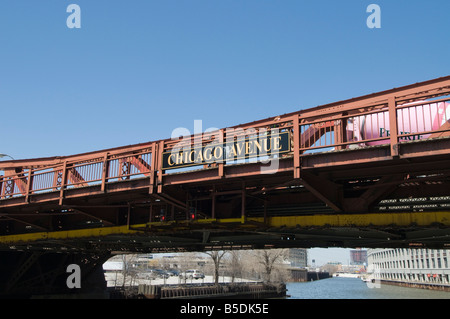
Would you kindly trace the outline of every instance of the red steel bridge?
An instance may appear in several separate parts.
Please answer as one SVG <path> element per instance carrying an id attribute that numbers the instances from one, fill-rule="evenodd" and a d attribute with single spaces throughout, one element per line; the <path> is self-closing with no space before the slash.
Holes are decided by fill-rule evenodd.
<path id="1" fill-rule="evenodd" d="M 111 254 L 128 252 L 198 251 L 216 249 L 303 247 L 418 247 L 442 248 L 449 246 L 450 220 L 450 76 L 397 88 L 210 132 L 69 156 L 4 161 L 0 162 L 0 236 L 0 252 L 8 262 L 0 264 L 0 291 L 7 293 L 55 287 L 64 270 L 60 267 L 74 261 L 85 265 L 86 273 L 92 273 Z"/>

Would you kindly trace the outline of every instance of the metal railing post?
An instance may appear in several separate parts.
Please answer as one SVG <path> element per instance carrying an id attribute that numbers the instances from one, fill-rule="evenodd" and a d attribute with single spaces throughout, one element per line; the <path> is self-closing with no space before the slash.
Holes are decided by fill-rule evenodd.
<path id="1" fill-rule="evenodd" d="M 226 159 L 226 155 L 224 153 L 223 155 L 223 159 L 222 161 L 218 163 L 218 176 L 222 178 L 224 177 L 224 163 Z M 224 140 L 225 142 L 224 134 L 224 130 L 222 129 L 221 128 L 219 138 L 219 142 L 222 148 L 223 146 L 224 148 Z"/>
<path id="2" fill-rule="evenodd" d="M 155 171 L 157 160 L 157 146 L 156 142 L 153 142 L 151 148 L 151 159 L 150 170 L 149 179 L 150 177 L 149 194 L 155 193 L 154 192 L 155 175 Z"/>
<path id="3" fill-rule="evenodd" d="M 63 167 L 62 170 L 62 177 L 60 189 L 59 204 L 60 205 L 64 204 L 63 203 L 64 193 L 64 189 L 67 182 L 67 161 L 64 161 Z"/>
<path id="4" fill-rule="evenodd" d="M 157 160 L 158 164 L 157 183 L 157 192 L 160 193 L 162 192 L 163 174 L 163 168 L 162 170 L 163 164 L 163 157 L 164 145 L 164 141 L 160 141 L 158 147 L 158 156 Z"/>
<path id="5" fill-rule="evenodd" d="M 104 154 L 103 163 L 102 179 L 101 186 L 101 191 L 104 192 L 106 191 L 106 183 L 108 179 L 109 166 L 108 155 L 109 155 L 108 152 Z"/>
<path id="6" fill-rule="evenodd" d="M 388 99 L 389 119 L 390 131 L 390 149 L 391 155 L 392 157 L 396 157 L 399 155 L 398 150 L 398 131 L 397 112 L 396 105 L 395 96 L 392 95 L 388 97 Z"/>
<path id="7" fill-rule="evenodd" d="M 293 134 L 294 160 L 294 178 L 296 179 L 300 178 L 301 174 L 300 173 L 300 134 L 299 117 L 298 115 L 294 115 L 293 122 Z"/>
<path id="8" fill-rule="evenodd" d="M 28 204 L 29 200 L 29 196 L 31 195 L 32 188 L 33 176 L 31 167 L 28 172 L 27 188 L 25 196 L 25 200 Z"/>

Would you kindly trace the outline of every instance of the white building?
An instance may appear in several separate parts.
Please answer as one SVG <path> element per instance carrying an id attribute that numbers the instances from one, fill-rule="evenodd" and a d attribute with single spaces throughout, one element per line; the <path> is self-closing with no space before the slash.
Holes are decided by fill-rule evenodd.
<path id="1" fill-rule="evenodd" d="M 368 272 L 372 274 L 373 279 L 388 283 L 389 282 L 407 284 L 411 286 L 433 286 L 450 287 L 450 264 L 449 262 L 450 250 L 446 249 L 424 249 L 401 248 L 399 249 L 368 249 Z"/>

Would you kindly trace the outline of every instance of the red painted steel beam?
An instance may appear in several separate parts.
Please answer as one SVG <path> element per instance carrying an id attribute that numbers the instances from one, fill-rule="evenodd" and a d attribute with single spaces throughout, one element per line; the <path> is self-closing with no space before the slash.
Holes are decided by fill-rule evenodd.
<path id="1" fill-rule="evenodd" d="M 85 180 L 78 171 L 74 168 L 70 168 L 68 171 L 68 177 L 69 183 L 74 184 L 78 187 L 84 186 L 88 186 L 88 185 Z"/>
<path id="2" fill-rule="evenodd" d="M 336 184 L 331 181 L 309 173 L 303 172 L 301 177 L 302 183 L 305 187 L 319 199 L 324 202 L 327 206 L 331 207 L 335 212 L 342 212 L 342 190 L 340 186 Z"/>
<path id="3" fill-rule="evenodd" d="M 395 157 L 398 156 L 398 135 L 397 114 L 395 96 L 392 95 L 388 97 L 388 99 L 389 119 L 390 127 L 390 150 L 391 156 Z"/>

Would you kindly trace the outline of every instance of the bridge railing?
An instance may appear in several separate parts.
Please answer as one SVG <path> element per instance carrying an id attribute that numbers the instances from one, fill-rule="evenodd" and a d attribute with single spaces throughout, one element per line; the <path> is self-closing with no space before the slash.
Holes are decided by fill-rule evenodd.
<path id="1" fill-rule="evenodd" d="M 97 185 L 102 185 L 102 189 L 104 189 L 105 184 L 117 181 L 149 176 L 152 170 L 152 151 L 148 148 L 132 152 L 134 154 L 120 154 L 110 155 L 106 153 L 101 157 L 97 157 L 90 160 L 74 161 L 73 162 L 67 161 L 62 164 L 44 168 L 32 169 L 17 173 L 9 173 L 8 175 L 0 176 L 0 199 L 5 199 L 42 193 L 56 191 L 63 191 L 67 189 Z"/>
<path id="2" fill-rule="evenodd" d="M 422 139 L 442 137 L 445 136 L 449 136 L 450 126 L 450 98 L 443 98 L 425 102 L 406 103 L 397 107 L 398 131 L 398 139 L 399 143 Z"/>
<path id="3" fill-rule="evenodd" d="M 389 124 L 389 114 L 386 103 L 381 105 L 373 106 L 364 110 L 360 110 L 357 115 L 341 115 L 343 114 L 332 115 L 328 118 L 324 119 L 310 118 L 302 118 L 300 121 L 300 153 L 308 153 L 327 150 L 338 150 L 346 148 L 363 147 L 370 143 L 381 141 L 386 139 L 376 134 L 378 127 L 384 127 Z M 368 134 L 364 134 L 368 127 Z"/>
<path id="4" fill-rule="evenodd" d="M 127 155 L 117 156 L 113 158 L 107 160 L 107 166 L 108 172 L 106 176 L 106 182 L 112 182 L 117 181 L 148 176 L 151 170 L 151 162 L 152 154 L 149 150 L 144 150 L 140 152 L 132 155 Z"/>
<path id="5" fill-rule="evenodd" d="M 27 183 L 30 173 L 31 172 L 24 172 L 24 173 L 7 176 L 5 176 L 0 179 L 0 183 L 2 198 L 10 198 L 14 197 L 21 196 L 27 193 Z"/>
<path id="6" fill-rule="evenodd" d="M 450 98 L 440 99 L 395 105 L 394 112 L 390 112 L 388 103 L 379 104 L 358 110 L 358 114 L 333 114 L 320 118 L 315 117 L 305 118 L 300 118 L 300 153 L 305 154 L 313 152 L 328 150 L 338 150 L 348 148 L 360 148 L 377 145 L 386 145 L 446 136 L 450 136 Z"/>
<path id="7" fill-rule="evenodd" d="M 31 172 L 32 180 L 32 185 L 30 191 L 32 194 L 43 193 L 43 192 L 60 190 L 62 181 L 63 172 L 62 167 L 56 167 L 53 169 L 36 170 Z"/>

